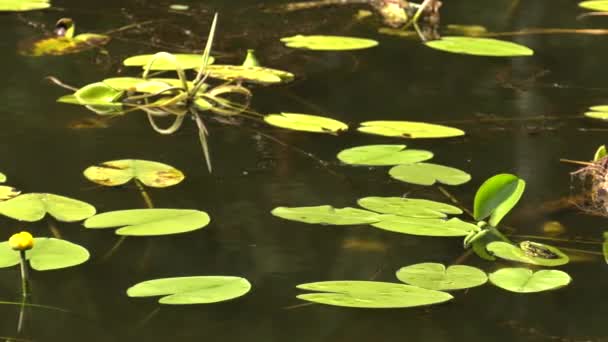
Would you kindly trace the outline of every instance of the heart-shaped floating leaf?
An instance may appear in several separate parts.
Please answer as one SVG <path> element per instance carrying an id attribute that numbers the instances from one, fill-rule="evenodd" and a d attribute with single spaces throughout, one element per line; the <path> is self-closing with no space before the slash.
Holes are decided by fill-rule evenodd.
<path id="1" fill-rule="evenodd" d="M 415 139 L 420 138 L 444 138 L 461 136 L 465 134 L 462 130 L 452 127 L 421 122 L 405 121 L 369 121 L 360 123 L 360 126 L 357 130 L 364 133 L 392 137 L 398 137 Z"/>
<path id="2" fill-rule="evenodd" d="M 34 238 L 34 244 L 32 249 L 26 251 L 26 257 L 30 262 L 32 268 L 39 271 L 59 269 L 70 267 L 81 264 L 87 261 L 90 256 L 88 251 L 83 247 L 65 240 L 50 238 Z M 0 267 L 10 267 L 20 263 L 20 256 L 18 251 L 12 250 L 7 241 L 0 243 Z"/>
<path id="3" fill-rule="evenodd" d="M 432 185 L 438 182 L 449 185 L 459 185 L 468 182 L 471 178 L 470 174 L 455 168 L 429 163 L 417 163 L 415 164 L 407 164 L 395 166 L 389 170 L 389 175 L 393 178 L 404 182 L 421 185 Z"/>
<path id="4" fill-rule="evenodd" d="M 96 210 L 93 206 L 85 202 L 57 195 L 45 193 L 27 193 L 5 201 L 0 202 L 0 214 L 22 221 L 34 222 L 42 219 L 47 213 L 59 221 L 68 222 L 73 222 L 83 220 L 95 214 Z"/>
<path id="5" fill-rule="evenodd" d="M 365 210 L 347 207 L 338 209 L 328 205 L 321 206 L 301 207 L 277 207 L 271 211 L 272 215 L 289 220 L 302 222 L 312 224 L 339 225 L 351 225 L 366 224 L 380 221 L 382 217 L 380 214 Z"/>
<path id="6" fill-rule="evenodd" d="M 527 47 L 522 45 L 507 41 L 488 38 L 457 36 L 445 36 L 438 40 L 429 41 L 425 43 L 428 47 L 447 52 L 480 56 L 504 57 L 527 56 L 533 55 L 534 51 Z"/>
<path id="7" fill-rule="evenodd" d="M 499 287 L 512 292 L 523 293 L 529 293 L 540 292 L 557 289 L 568 285 L 572 279 L 567 273 L 557 270 L 542 270 L 535 272 L 525 268 L 504 268 L 488 275 L 490 282 Z"/>
<path id="8" fill-rule="evenodd" d="M 584 1 L 579 3 L 579 6 L 583 8 L 593 10 L 595 11 L 608 12 L 608 1 L 606 0 L 598 0 L 594 1 Z"/>
<path id="9" fill-rule="evenodd" d="M 337 36 L 317 35 L 306 36 L 302 35 L 296 35 L 296 36 L 281 38 L 281 42 L 285 43 L 286 47 L 314 50 L 341 51 L 346 50 L 352 50 L 365 49 L 377 46 L 378 42 L 374 40 L 361 38 Z"/>
<path id="10" fill-rule="evenodd" d="M 152 161 L 132 159 L 108 161 L 95 166 L 88 167 L 84 172 L 84 176 L 95 183 L 107 186 L 117 186 L 122 185 L 135 178 L 145 185 L 152 187 L 161 188 L 171 186 L 180 183 L 185 177 L 182 172 L 169 165 Z"/>
<path id="11" fill-rule="evenodd" d="M 433 158 L 433 152 L 422 150 L 407 150 L 405 145 L 365 145 L 346 149 L 340 152 L 337 156 L 338 159 L 345 163 L 353 165 L 385 166 L 390 165 L 409 164 L 423 161 Z"/>
<path id="12" fill-rule="evenodd" d="M 20 46 L 19 51 L 22 55 L 33 56 L 42 56 L 51 55 L 55 56 L 76 53 L 84 51 L 107 44 L 110 40 L 110 37 L 105 35 L 84 33 L 71 38 L 67 37 L 56 37 L 48 38 L 36 41 L 30 44 L 24 44 Z"/>
<path id="13" fill-rule="evenodd" d="M 525 189 L 525 181 L 514 175 L 510 174 L 499 174 L 490 178 L 483 183 L 477 191 L 474 200 L 474 216 L 475 220 L 480 221 L 491 215 L 489 222 L 491 226 L 497 226 L 502 219 L 517 203 L 520 199 Z"/>
<path id="14" fill-rule="evenodd" d="M 363 208 L 385 214 L 391 214 L 400 216 L 420 218 L 444 218 L 448 214 L 461 214 L 462 210 L 454 206 L 447 204 L 423 199 L 419 199 L 398 197 L 366 197 L 358 200 L 358 204 Z"/>
<path id="15" fill-rule="evenodd" d="M 122 210 L 103 213 L 92 217 L 83 222 L 85 227 L 95 229 L 123 227 L 117 230 L 115 234 L 129 236 L 151 236 L 175 234 L 189 232 L 203 228 L 209 224 L 210 220 L 209 216 L 205 212 L 197 210 L 177 209 L 144 209 Z"/>
<path id="16" fill-rule="evenodd" d="M 447 268 L 443 265 L 438 263 L 422 263 L 403 267 L 396 272 L 396 276 L 401 281 L 416 286 L 433 290 L 442 290 L 446 291 L 470 288 L 482 285 L 487 282 L 487 277 L 486 273 L 479 269 L 474 267 L 463 265 L 454 265 Z"/>
<path id="17" fill-rule="evenodd" d="M 558 248 L 544 244 L 527 242 L 522 246 L 518 247 L 508 243 L 500 241 L 490 242 L 485 248 L 494 255 L 503 259 L 519 262 L 543 266 L 557 266 L 565 264 L 569 262 L 569 257 L 558 249 Z"/>
<path id="18" fill-rule="evenodd" d="M 278 114 L 269 114 L 264 117 L 265 122 L 273 126 L 300 131 L 335 134 L 347 130 L 348 126 L 344 123 L 330 118 L 319 116 L 306 114 L 292 113 L 282 113 Z"/>
<path id="19" fill-rule="evenodd" d="M 190 277 L 181 277 L 157 279 L 142 282 L 130 287 L 127 291 L 128 297 L 142 297 L 165 296 L 159 299 L 159 303 L 164 304 L 181 305 L 188 304 L 203 304 L 220 302 L 230 300 L 244 295 L 250 291 L 252 285 L 245 278 L 228 276 L 194 276 Z"/>
<path id="20" fill-rule="evenodd" d="M 175 58 L 175 62 L 180 66 L 182 70 L 193 69 L 200 68 L 203 62 L 203 56 L 198 54 L 172 54 Z M 140 66 L 144 69 L 152 59 L 157 57 L 153 54 L 147 54 L 143 55 L 133 56 L 123 60 L 123 65 L 128 66 Z M 162 58 L 158 58 L 152 65 L 150 69 L 155 71 L 160 70 L 176 70 L 176 64 Z M 210 56 L 209 59 L 208 64 L 212 64 L 214 62 L 214 58 Z"/>
<path id="21" fill-rule="evenodd" d="M 437 219 L 431 219 L 407 217 L 392 215 L 385 215 L 380 222 L 372 223 L 374 227 L 399 233 L 422 236 L 445 237 L 466 236 L 473 230 L 477 229 L 476 225 L 462 221 L 457 218 L 453 218 L 449 220 Z"/>
<path id="22" fill-rule="evenodd" d="M 308 301 L 318 303 L 337 306 L 363 308 L 400 308 L 422 306 L 436 304 L 448 301 L 454 298 L 449 293 L 425 289 L 414 286 L 394 283 L 367 281 L 325 281 L 323 282 L 309 283 L 298 285 L 299 289 L 322 292 L 297 295 L 297 298 Z"/>
<path id="23" fill-rule="evenodd" d="M 0 11 L 25 11 L 38 10 L 42 9 L 49 8 L 51 5 L 49 0 L 0 0 Z"/>
<path id="24" fill-rule="evenodd" d="M 292 81 L 295 76 L 291 73 L 285 71 L 264 67 L 257 66 L 227 65 L 210 65 L 206 70 L 211 78 L 233 81 L 234 80 L 240 80 L 248 82 L 262 84 L 266 85 L 284 83 Z"/>

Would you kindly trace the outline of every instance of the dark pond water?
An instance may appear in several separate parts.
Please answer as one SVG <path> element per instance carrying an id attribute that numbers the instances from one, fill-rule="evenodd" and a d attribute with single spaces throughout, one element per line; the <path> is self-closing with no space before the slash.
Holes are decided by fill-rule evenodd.
<path id="1" fill-rule="evenodd" d="M 587 107 L 608 102 L 608 85 L 603 73 L 608 52 L 607 36 L 573 35 L 526 35 L 511 38 L 536 50 L 535 57 L 496 59 L 445 54 L 425 47 L 416 40 L 379 35 L 379 20 L 359 22 L 352 19 L 360 7 L 331 8 L 278 15 L 260 12 L 261 6 L 279 3 L 248 0 L 189 2 L 193 15 L 167 13 L 168 1 L 123 0 L 89 1 L 56 0 L 53 4 L 61 9 L 22 14 L 1 14 L 0 44 L 3 85 L 0 89 L 0 170 L 8 175 L 10 184 L 26 192 L 51 192 L 94 203 L 99 212 L 145 207 L 135 187 L 105 189 L 91 184 L 81 174 L 88 165 L 108 160 L 134 158 L 162 161 L 183 170 L 187 180 L 174 187 L 149 191 L 156 207 L 201 209 L 209 213 L 213 222 L 206 228 L 189 234 L 150 238 L 128 238 L 110 259 L 101 258 L 119 239 L 110 231 L 88 231 L 79 224 L 56 224 L 62 237 L 87 247 L 93 256 L 88 263 L 71 269 L 33 273 L 33 302 L 63 308 L 68 313 L 39 309 L 26 310 L 23 339 L 41 341 L 404 341 L 607 341 L 604 323 L 608 310 L 603 301 L 608 279 L 599 244 L 554 243 L 559 246 L 595 252 L 572 254 L 575 261 L 563 267 L 575 280 L 566 289 L 534 295 L 517 295 L 489 285 L 456 294 L 452 303 L 426 308 L 383 310 L 349 309 L 317 305 L 299 306 L 297 284 L 325 280 L 366 280 L 395 281 L 394 272 L 404 265 L 429 261 L 451 264 L 463 254 L 461 240 L 408 236 L 359 226 L 342 228 L 301 224 L 274 218 L 269 212 L 273 207 L 317 205 L 352 206 L 362 196 L 411 196 L 446 201 L 437 188 L 422 188 L 391 180 L 385 170 L 341 166 L 334 157 L 342 148 L 371 143 L 392 143 L 396 141 L 352 132 L 337 137 L 284 131 L 246 122 L 241 127 L 209 122 L 214 173 L 207 173 L 192 121 L 173 136 L 160 136 L 150 128 L 142 112 L 111 120 L 106 128 L 79 128 L 78 124 L 96 117 L 84 108 L 54 102 L 67 91 L 43 81 L 48 74 L 78 86 L 130 71 L 119 66 L 125 56 L 159 51 L 150 45 L 161 44 L 171 51 L 202 49 L 213 11 L 221 12 L 215 53 L 226 63 L 239 63 L 247 48 L 255 48 L 264 64 L 297 73 L 297 80 L 289 85 L 254 89 L 253 109 L 261 113 L 288 111 L 327 115 L 354 125 L 365 120 L 406 120 L 448 123 L 467 131 L 467 137 L 447 140 L 405 142 L 411 147 L 434 150 L 436 162 L 464 169 L 473 175 L 472 182 L 448 190 L 469 207 L 476 188 L 492 174 L 512 172 L 528 181 L 524 199 L 504 222 L 518 235 L 543 235 L 543 224 L 558 220 L 566 229 L 559 239 L 585 238 L 599 241 L 608 221 L 572 210 L 545 210 L 544 204 L 570 195 L 570 166 L 559 162 L 560 158 L 587 160 L 605 140 L 606 128 L 580 118 Z M 603 17 L 579 20 L 575 1 L 460 1 L 444 0 L 442 24 L 481 24 L 493 31 L 513 31 L 529 27 L 604 28 L 608 23 Z M 248 295 L 230 302 L 182 307 L 159 306 L 154 299 L 130 299 L 124 293 L 128 287 L 145 279 L 193 275 L 236 275 L 248 278 L 254 287 Z M 61 57 L 22 57 L 15 52 L 20 42 L 42 34 L 26 22 L 51 25 L 64 15 L 76 19 L 78 31 L 102 32 L 138 21 L 165 19 L 145 32 L 125 32 L 107 45 L 108 56 L 91 52 Z M 285 49 L 277 39 L 294 33 L 341 34 L 378 39 L 380 47 L 358 52 L 313 52 Z M 0 299 L 9 301 L 19 299 L 18 269 L 0 270 Z M 3 238 L 25 228 L 40 236 L 51 236 L 48 220 L 28 225 L 2 218 Z M 0 336 L 16 336 L 19 307 L 0 304 Z M 330 163 L 325 167 L 303 154 L 267 139 L 256 131 L 273 136 Z M 508 263 L 490 263 L 471 255 L 465 262 L 490 272 Z"/>

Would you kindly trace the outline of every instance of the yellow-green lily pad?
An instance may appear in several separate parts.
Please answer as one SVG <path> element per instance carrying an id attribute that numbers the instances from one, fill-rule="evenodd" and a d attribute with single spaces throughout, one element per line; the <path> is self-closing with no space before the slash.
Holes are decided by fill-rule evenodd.
<path id="1" fill-rule="evenodd" d="M 211 65 L 205 70 L 209 73 L 209 77 L 219 79 L 231 81 L 236 80 L 240 80 L 253 83 L 266 84 L 264 85 L 284 83 L 294 80 L 294 74 L 280 70 L 265 67 L 257 66 L 229 65 Z"/>
<path id="2" fill-rule="evenodd" d="M 557 270 L 541 270 L 534 272 L 532 270 L 524 268 L 503 268 L 493 273 L 489 274 L 489 279 L 492 284 L 509 291 L 519 293 L 532 293 L 553 290 L 566 286 L 572 281 L 571 277 L 565 272 Z"/>
<path id="3" fill-rule="evenodd" d="M 396 273 L 397 278 L 402 282 L 427 289 L 447 291 L 465 289 L 479 286 L 485 284 L 488 279 L 486 273 L 479 269 L 474 267 L 463 265 L 453 265 L 447 268 L 443 264 L 435 263 L 420 263 L 400 268 Z"/>
<path id="4" fill-rule="evenodd" d="M 107 186 L 118 186 L 126 183 L 133 179 L 137 179 L 147 186 L 158 188 L 168 187 L 180 183 L 185 177 L 182 172 L 169 165 L 153 161 L 130 159 L 124 159 L 104 162 L 98 165 L 88 167 L 84 172 L 85 177 L 95 183 Z"/>
<path id="5" fill-rule="evenodd" d="M 49 0 L 0 0 L 0 11 L 28 11 L 44 9 L 49 8 L 51 5 Z"/>
<path id="6" fill-rule="evenodd" d="M 5 201 L 0 202 L 0 214 L 22 221 L 33 222 L 41 220 L 47 213 L 59 221 L 68 222 L 73 222 L 83 220 L 95 214 L 96 210 L 93 206 L 85 202 L 62 196 L 45 193 L 30 193 L 23 194 Z"/>
<path id="7" fill-rule="evenodd" d="M 54 238 L 39 237 L 34 239 L 33 248 L 27 251 L 25 255 L 31 266 L 34 270 L 41 271 L 65 268 L 75 266 L 84 263 L 89 259 L 90 255 L 87 249 L 81 246 L 68 241 Z M 0 245 L 0 268 L 15 266 L 20 263 L 20 253 L 11 249 L 8 242 L 2 242 Z"/>
<path id="8" fill-rule="evenodd" d="M 409 164 L 423 161 L 433 158 L 433 152 L 422 150 L 406 149 L 406 145 L 365 145 L 346 149 L 340 152 L 337 156 L 338 159 L 347 164 L 355 165 L 386 166 L 404 164 Z"/>
<path id="9" fill-rule="evenodd" d="M 461 170 L 454 168 L 436 164 L 428 163 L 416 163 L 414 164 L 406 164 L 395 166 L 389 170 L 389 175 L 393 178 L 404 182 L 421 185 L 432 185 L 437 182 L 449 185 L 460 185 L 467 182 L 472 178 L 469 174 Z"/>
<path id="10" fill-rule="evenodd" d="M 385 215 L 380 221 L 372 224 L 374 227 L 398 233 L 422 236 L 441 237 L 451 237 L 466 236 L 472 231 L 478 229 L 476 225 L 463 221 L 457 218 L 453 218 L 448 220 L 433 218 L 424 218 L 408 217 L 393 215 Z"/>
<path id="11" fill-rule="evenodd" d="M 604 0 L 598 0 L 596 1 L 584 1 L 579 3 L 579 7 L 591 10 L 604 12 L 608 12 L 608 1 Z"/>
<path id="12" fill-rule="evenodd" d="M 175 58 L 176 63 L 184 70 L 191 69 L 197 69 L 201 67 L 203 62 L 203 58 L 202 54 L 172 54 Z M 140 66 L 144 69 L 155 56 L 154 54 L 146 54 L 144 55 L 133 56 L 124 60 L 123 63 L 126 66 Z M 176 64 L 162 58 L 157 58 L 149 70 L 160 71 L 177 70 Z M 214 62 L 214 58 L 210 56 L 207 64 L 211 64 Z"/>
<path id="13" fill-rule="evenodd" d="M 284 128 L 292 130 L 311 132 L 336 134 L 348 129 L 348 126 L 344 123 L 330 118 L 308 114 L 292 113 L 283 113 L 277 114 L 269 114 L 264 117 L 265 122 L 273 126 Z"/>
<path id="14" fill-rule="evenodd" d="M 471 37 L 461 36 L 446 36 L 439 39 L 426 42 L 425 45 L 434 49 L 452 53 L 482 56 L 503 57 L 530 56 L 534 54 L 533 50 L 525 46 L 516 43 L 490 38 Z"/>
<path id="15" fill-rule="evenodd" d="M 289 220 L 302 222 L 312 224 L 335 225 L 355 225 L 371 223 L 380 221 L 384 215 L 366 210 L 348 207 L 344 208 L 337 208 L 327 205 L 320 206 L 300 207 L 278 207 L 272 210 L 272 215 Z"/>
<path id="16" fill-rule="evenodd" d="M 340 36 L 320 35 L 312 35 L 308 36 L 302 35 L 296 35 L 296 36 L 281 38 L 281 42 L 285 43 L 286 47 L 294 48 L 314 50 L 337 51 L 365 49 L 377 46 L 378 42 L 374 40 L 361 38 Z"/>
<path id="17" fill-rule="evenodd" d="M 465 132 L 459 129 L 447 126 L 440 125 L 421 122 L 405 121 L 367 121 L 360 124 L 358 131 L 369 134 L 371 134 L 392 137 L 398 137 L 414 139 L 423 138 L 444 138 L 461 136 L 465 134 Z"/>
<path id="18" fill-rule="evenodd" d="M 550 267 L 563 265 L 569 262 L 569 257 L 557 248 L 549 245 L 526 241 L 528 243 L 532 243 L 534 248 L 522 248 L 522 246 L 516 246 L 506 242 L 498 241 L 489 243 L 485 248 L 496 256 L 503 259 L 519 262 Z M 535 249 L 547 252 L 541 253 L 539 252 L 535 253 Z M 547 255 L 551 257 L 545 257 L 542 255 Z"/>

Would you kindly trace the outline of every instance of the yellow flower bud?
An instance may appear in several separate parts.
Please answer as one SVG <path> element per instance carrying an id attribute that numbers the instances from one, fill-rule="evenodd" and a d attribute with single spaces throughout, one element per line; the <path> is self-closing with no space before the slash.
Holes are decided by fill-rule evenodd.
<path id="1" fill-rule="evenodd" d="M 9 246 L 14 250 L 19 251 L 23 251 L 28 250 L 32 248 L 34 244 L 34 240 L 32 235 L 28 232 L 22 231 L 22 232 L 12 235 L 9 240 Z"/>

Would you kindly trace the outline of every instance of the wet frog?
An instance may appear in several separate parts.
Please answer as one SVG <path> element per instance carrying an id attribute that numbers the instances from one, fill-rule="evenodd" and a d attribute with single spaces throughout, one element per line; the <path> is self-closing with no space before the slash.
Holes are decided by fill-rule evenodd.
<path id="1" fill-rule="evenodd" d="M 556 259 L 560 256 L 549 249 L 549 248 L 542 244 L 530 241 L 524 241 L 520 243 L 520 247 L 524 252 L 527 256 L 540 258 L 547 259 Z"/>

